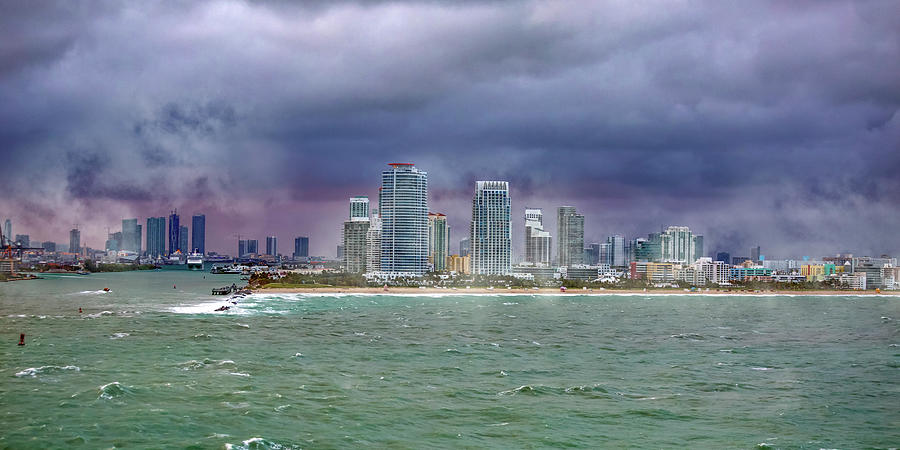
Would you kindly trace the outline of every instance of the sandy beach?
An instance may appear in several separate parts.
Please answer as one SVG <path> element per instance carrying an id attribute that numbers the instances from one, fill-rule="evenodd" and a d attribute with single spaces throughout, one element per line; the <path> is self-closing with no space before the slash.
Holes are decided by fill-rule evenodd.
<path id="1" fill-rule="evenodd" d="M 252 289 L 258 293 L 345 293 L 368 294 L 430 294 L 461 295 L 479 294 L 554 295 L 595 295 L 599 296 L 614 295 L 633 295 L 638 294 L 657 295 L 661 294 L 708 295 L 756 295 L 761 296 L 784 295 L 804 295 L 813 296 L 836 295 L 840 296 L 855 295 L 888 295 L 895 296 L 900 295 L 900 291 L 882 291 L 878 293 L 873 290 L 860 291 L 844 290 L 814 290 L 800 291 L 782 290 L 748 291 L 716 289 L 691 291 L 682 289 L 604 289 L 568 289 L 565 293 L 556 288 L 524 289 L 486 288 L 438 288 L 390 287 L 386 289 L 381 287 L 320 287 L 318 288 L 262 288 Z"/>

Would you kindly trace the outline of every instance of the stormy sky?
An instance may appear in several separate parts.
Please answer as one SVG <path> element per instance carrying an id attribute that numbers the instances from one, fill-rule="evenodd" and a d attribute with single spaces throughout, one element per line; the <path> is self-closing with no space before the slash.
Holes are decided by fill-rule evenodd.
<path id="1" fill-rule="evenodd" d="M 686 225 L 706 236 L 707 251 L 723 250 L 742 256 L 758 243 L 768 258 L 900 252 L 900 1 L 727 2 L 654 1 L 270 2 L 5 2 L 0 7 L 0 219 L 13 218 L 13 234 L 28 233 L 33 240 L 66 242 L 68 230 L 78 223 L 85 245 L 102 248 L 107 228 L 120 229 L 122 218 L 166 215 L 174 207 L 185 217 L 199 211 L 207 214 L 208 250 L 236 253 L 235 235 L 263 240 L 278 235 L 280 252 L 290 254 L 293 236 L 309 235 L 312 254 L 334 255 L 350 195 L 376 195 L 381 173 L 389 162 L 412 162 L 429 173 L 431 210 L 449 215 L 453 249 L 468 231 L 474 180 L 510 180 L 514 217 L 514 249 L 520 254 L 524 207 L 544 207 L 545 223 L 554 231 L 556 206 L 573 205 L 586 214 L 586 243 L 611 235 L 643 236 L 667 225 Z"/>

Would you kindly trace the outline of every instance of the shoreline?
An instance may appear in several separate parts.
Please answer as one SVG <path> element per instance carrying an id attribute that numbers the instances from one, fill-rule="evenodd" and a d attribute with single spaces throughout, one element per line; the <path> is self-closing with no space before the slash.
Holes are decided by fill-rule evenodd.
<path id="1" fill-rule="evenodd" d="M 327 294 L 402 294 L 406 295 L 415 294 L 433 294 L 456 295 L 484 294 L 525 295 L 587 295 L 598 296 L 643 294 L 648 295 L 666 294 L 695 295 L 767 296 L 780 295 L 838 296 L 900 296 L 900 291 L 846 290 L 796 290 L 744 291 L 708 290 L 687 291 L 682 289 L 650 289 L 646 290 L 638 289 L 572 289 L 562 292 L 555 288 L 527 289 L 504 289 L 472 288 L 442 289 L 436 288 L 390 287 L 386 290 L 381 287 L 319 287 L 317 288 L 257 288 L 251 289 L 252 293 L 269 293 L 280 294 L 289 293 L 312 294 L 318 293 Z"/>

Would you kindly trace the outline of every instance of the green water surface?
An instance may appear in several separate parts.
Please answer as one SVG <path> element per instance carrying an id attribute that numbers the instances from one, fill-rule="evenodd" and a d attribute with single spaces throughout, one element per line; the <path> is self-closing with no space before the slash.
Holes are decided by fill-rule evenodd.
<path id="1" fill-rule="evenodd" d="M 238 277 L 186 271 L 159 271 L 48 277 L 41 280 L 0 284 L 0 448 L 334 448 L 357 447 L 427 448 L 662 447 L 717 448 L 886 448 L 900 446 L 900 297 L 867 297 L 648 295 L 614 296 L 545 295 L 464 295 L 450 296 L 257 294 L 243 299 L 226 312 L 213 312 L 225 299 L 210 295 L 210 288 L 240 282 Z M 15 345 L 24 331 L 28 345 Z"/>

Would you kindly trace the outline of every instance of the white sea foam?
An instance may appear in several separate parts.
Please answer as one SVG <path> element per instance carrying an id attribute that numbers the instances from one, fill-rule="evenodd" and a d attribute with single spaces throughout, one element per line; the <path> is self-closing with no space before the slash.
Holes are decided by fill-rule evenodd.
<path id="1" fill-rule="evenodd" d="M 73 365 L 61 366 L 49 365 L 36 368 L 28 368 L 14 374 L 15 377 L 36 377 L 42 374 L 52 373 L 64 371 L 80 371 L 79 367 Z"/>
<path id="2" fill-rule="evenodd" d="M 113 315 L 115 314 L 111 311 L 106 310 L 93 314 L 84 315 L 84 317 L 89 318 L 98 318 L 104 316 L 108 316 Z"/>
<path id="3" fill-rule="evenodd" d="M 753 367 L 752 370 L 761 371 L 769 371 L 774 370 L 774 368 L 766 367 Z"/>
<path id="4" fill-rule="evenodd" d="M 235 376 L 247 377 L 250 377 L 251 375 L 246 373 L 234 372 L 230 372 L 227 374 Z"/>
<path id="5" fill-rule="evenodd" d="M 110 336 L 110 339 L 120 339 L 131 335 L 128 333 L 121 332 L 119 333 L 115 333 Z"/>
<path id="6" fill-rule="evenodd" d="M 252 313 L 237 305 L 233 305 L 229 302 L 217 301 L 208 301 L 203 303 L 182 305 L 169 308 L 169 311 L 180 314 L 208 314 L 231 315 L 247 315 Z M 229 310 L 219 311 L 215 311 L 222 306 L 228 306 Z"/>

